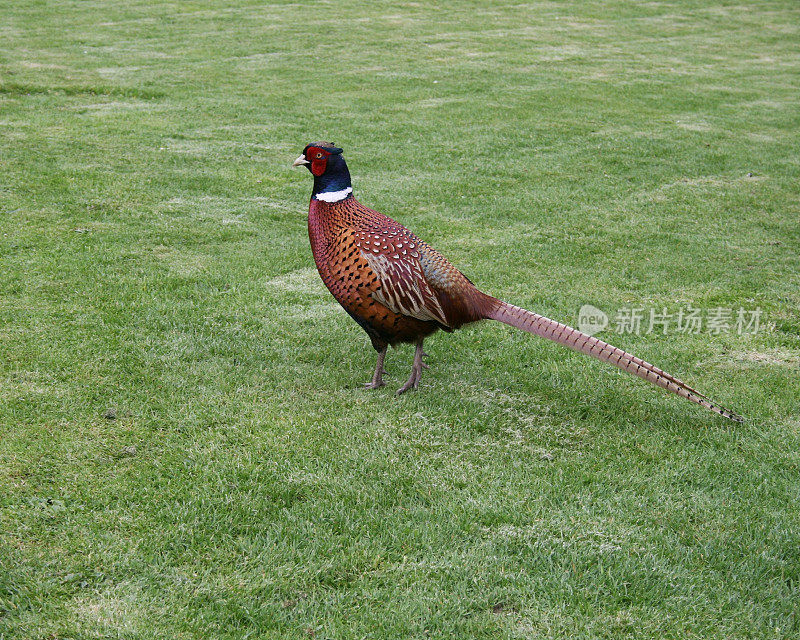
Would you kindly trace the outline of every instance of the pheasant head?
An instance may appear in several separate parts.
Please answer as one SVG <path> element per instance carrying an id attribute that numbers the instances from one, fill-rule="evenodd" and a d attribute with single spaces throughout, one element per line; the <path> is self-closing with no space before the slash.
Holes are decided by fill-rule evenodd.
<path id="1" fill-rule="evenodd" d="M 312 194 L 312 198 L 328 202 L 336 202 L 350 196 L 352 192 L 351 178 L 345 161 L 342 155 L 343 150 L 328 142 L 313 142 L 306 146 L 302 153 L 293 163 L 293 167 L 305 165 L 314 177 L 314 188 Z"/>

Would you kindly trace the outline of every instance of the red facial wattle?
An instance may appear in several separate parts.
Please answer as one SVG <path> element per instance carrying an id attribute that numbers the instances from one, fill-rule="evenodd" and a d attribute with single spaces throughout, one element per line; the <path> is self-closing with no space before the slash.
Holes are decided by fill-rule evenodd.
<path id="1" fill-rule="evenodd" d="M 311 171 L 313 175 L 318 177 L 321 176 L 325 173 L 327 165 L 327 161 L 330 154 L 324 150 L 316 147 L 311 147 L 306 152 L 306 159 L 311 162 Z"/>

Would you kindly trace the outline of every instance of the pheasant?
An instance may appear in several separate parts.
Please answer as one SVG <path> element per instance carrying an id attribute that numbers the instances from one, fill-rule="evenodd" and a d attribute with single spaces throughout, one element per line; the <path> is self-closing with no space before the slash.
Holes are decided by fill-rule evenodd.
<path id="1" fill-rule="evenodd" d="M 678 379 L 627 352 L 558 322 L 497 299 L 480 291 L 471 281 L 438 252 L 396 221 L 361 204 L 353 195 L 350 175 L 341 149 L 326 141 L 308 144 L 292 166 L 307 166 L 314 178 L 308 221 L 309 236 L 316 267 L 325 285 L 350 316 L 364 329 L 377 353 L 377 362 L 371 381 L 364 386 L 372 390 L 383 386 L 384 364 L 388 345 L 411 343 L 416 345 L 410 378 L 397 391 L 398 395 L 418 386 L 424 367 L 423 339 L 439 330 L 451 332 L 468 323 L 489 319 L 499 321 L 609 363 L 734 421 L 742 422 L 743 417 L 716 404 Z"/>

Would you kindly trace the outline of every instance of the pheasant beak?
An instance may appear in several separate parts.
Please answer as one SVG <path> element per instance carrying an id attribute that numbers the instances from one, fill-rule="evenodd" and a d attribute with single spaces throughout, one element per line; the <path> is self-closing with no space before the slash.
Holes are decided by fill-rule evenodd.
<path id="1" fill-rule="evenodd" d="M 292 163 L 292 167 L 296 167 L 310 164 L 307 159 L 306 159 L 304 154 L 302 154 Z"/>

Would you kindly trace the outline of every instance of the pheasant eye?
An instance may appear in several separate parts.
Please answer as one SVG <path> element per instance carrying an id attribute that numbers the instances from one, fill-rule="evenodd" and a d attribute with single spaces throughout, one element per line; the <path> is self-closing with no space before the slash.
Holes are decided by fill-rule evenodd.
<path id="1" fill-rule="evenodd" d="M 319 159 L 323 157 L 323 154 L 320 152 L 316 154 L 316 158 Z"/>

